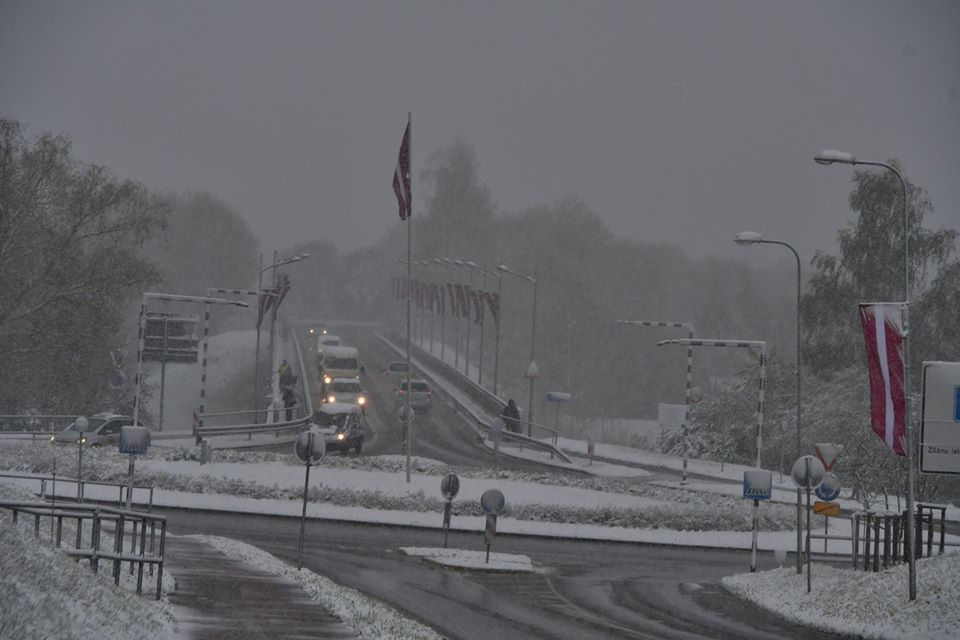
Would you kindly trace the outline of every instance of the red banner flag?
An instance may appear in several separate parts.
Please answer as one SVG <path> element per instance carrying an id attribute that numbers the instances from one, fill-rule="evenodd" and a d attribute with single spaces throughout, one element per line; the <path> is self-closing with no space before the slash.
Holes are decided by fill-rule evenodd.
<path id="1" fill-rule="evenodd" d="M 873 430 L 897 454 L 903 456 L 907 454 L 906 437 L 905 402 L 902 308 L 900 303 L 859 304 L 860 317 L 865 339 L 869 373 L 871 404 L 871 422 Z"/>
<path id="2" fill-rule="evenodd" d="M 490 292 L 483 292 L 483 295 L 487 302 L 496 327 L 499 325 L 499 314 L 500 302 L 498 293 Z"/>
<path id="3" fill-rule="evenodd" d="M 410 145 L 411 127 L 409 119 L 403 136 L 393 179 L 393 188 L 396 195 L 399 207 L 399 215 L 401 220 L 405 220 L 412 214 L 410 167 Z"/>

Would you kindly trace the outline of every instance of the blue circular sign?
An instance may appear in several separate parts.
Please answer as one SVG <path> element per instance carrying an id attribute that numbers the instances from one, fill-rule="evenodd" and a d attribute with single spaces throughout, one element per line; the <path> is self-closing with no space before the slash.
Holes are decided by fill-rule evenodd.
<path id="1" fill-rule="evenodd" d="M 825 501 L 832 501 L 839 496 L 841 489 L 841 485 L 839 480 L 836 475 L 831 472 L 827 472 L 824 477 L 820 485 L 816 488 L 815 492 L 818 498 Z"/>

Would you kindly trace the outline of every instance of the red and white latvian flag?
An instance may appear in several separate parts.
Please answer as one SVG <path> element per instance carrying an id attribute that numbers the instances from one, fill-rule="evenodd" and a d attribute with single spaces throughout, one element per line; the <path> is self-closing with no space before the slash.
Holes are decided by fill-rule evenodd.
<path id="1" fill-rule="evenodd" d="M 393 188 L 397 198 L 399 207 L 399 215 L 401 220 L 405 220 L 412 214 L 410 167 L 410 142 L 411 130 L 409 118 L 403 137 L 393 180 Z"/>
<path id="2" fill-rule="evenodd" d="M 897 455 L 906 456 L 905 383 L 904 374 L 902 305 L 898 303 L 866 303 L 859 305 L 860 318 L 864 333 L 868 365 L 871 397 L 871 421 L 873 430 Z"/>

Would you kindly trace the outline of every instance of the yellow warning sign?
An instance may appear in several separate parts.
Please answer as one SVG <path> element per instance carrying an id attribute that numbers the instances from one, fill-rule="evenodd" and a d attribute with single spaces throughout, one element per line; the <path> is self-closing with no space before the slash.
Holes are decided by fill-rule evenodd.
<path id="1" fill-rule="evenodd" d="M 840 517 L 840 505 L 835 503 L 818 501 L 815 501 L 814 506 L 814 513 L 826 516 L 836 517 Z"/>

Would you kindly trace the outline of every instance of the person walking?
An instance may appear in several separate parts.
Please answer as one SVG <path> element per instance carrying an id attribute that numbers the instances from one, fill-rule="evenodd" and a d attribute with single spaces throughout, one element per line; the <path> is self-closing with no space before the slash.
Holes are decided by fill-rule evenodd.
<path id="1" fill-rule="evenodd" d="M 500 416 L 507 430 L 514 433 L 520 433 L 520 428 L 519 422 L 520 418 L 520 412 L 513 398 L 509 399 Z"/>
<path id="2" fill-rule="evenodd" d="M 297 403 L 296 394 L 294 389 L 291 385 L 283 388 L 282 396 L 284 405 L 286 412 L 286 421 L 292 421 L 294 418 L 294 409 Z"/>

